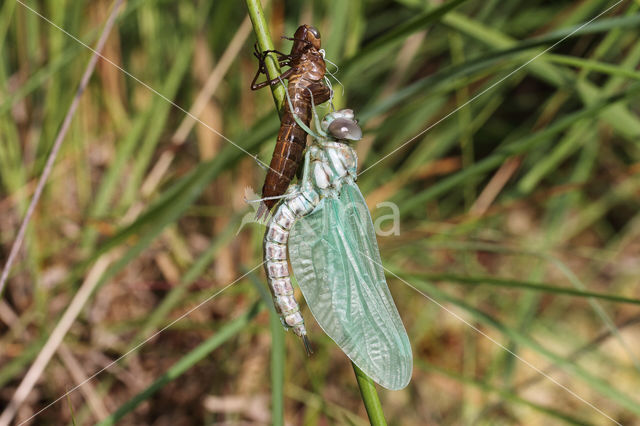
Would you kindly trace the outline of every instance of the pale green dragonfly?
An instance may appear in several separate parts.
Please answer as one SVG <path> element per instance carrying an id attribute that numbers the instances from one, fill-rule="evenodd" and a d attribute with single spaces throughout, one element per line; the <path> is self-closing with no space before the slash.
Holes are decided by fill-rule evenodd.
<path id="1" fill-rule="evenodd" d="M 286 329 L 291 329 L 302 338 L 307 352 L 311 351 L 303 318 L 295 298 L 288 266 L 288 259 L 292 266 L 294 276 L 316 321 L 358 367 L 381 386 L 394 390 L 404 388 L 410 380 L 412 372 L 412 353 L 408 337 L 387 285 L 370 214 L 356 182 L 357 156 L 348 141 L 360 140 L 362 133 L 351 110 L 341 110 L 328 113 L 321 124 L 316 123 L 319 135 L 305 128 L 315 139 L 305 154 L 303 176 L 299 184 L 292 185 L 277 207 L 267 226 L 264 241 L 265 268 L 276 308 Z"/>

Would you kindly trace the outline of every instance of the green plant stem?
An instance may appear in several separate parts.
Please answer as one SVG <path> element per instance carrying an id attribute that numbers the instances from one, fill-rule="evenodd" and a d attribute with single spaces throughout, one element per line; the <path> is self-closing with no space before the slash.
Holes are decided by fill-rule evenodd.
<path id="1" fill-rule="evenodd" d="M 269 309 L 271 339 L 271 387 L 272 407 L 271 424 L 280 426 L 284 424 L 284 385 L 285 363 L 285 332 L 281 322 L 279 314 L 275 310 L 271 294 L 265 287 L 263 282 L 258 279 L 255 275 L 251 274 L 249 277 L 264 303 Z"/>
<path id="2" fill-rule="evenodd" d="M 247 8 L 257 40 L 260 52 L 275 49 L 268 27 L 260 0 L 246 0 Z M 276 54 L 272 52 L 267 55 L 265 63 L 270 78 L 274 78 L 281 75 L 281 71 L 278 62 Z M 285 94 L 285 89 L 281 84 L 271 86 L 273 98 L 279 115 L 284 104 Z"/>
<path id="3" fill-rule="evenodd" d="M 270 326 L 272 339 L 271 346 L 271 382 L 272 412 L 271 425 L 284 425 L 284 387 L 285 357 L 285 340 L 284 331 L 278 315 L 271 309 L 270 316 Z M 246 0 L 246 4 L 260 51 L 272 50 L 275 48 L 268 27 L 260 0 Z M 281 115 L 285 97 L 285 88 L 279 84 L 270 87 L 278 114 Z M 274 78 L 280 75 L 281 71 L 275 53 L 269 53 L 265 62 L 269 77 Z"/>
<path id="4" fill-rule="evenodd" d="M 285 363 L 285 333 L 279 316 L 274 310 L 270 310 L 270 326 L 272 339 L 271 342 L 271 379 L 272 408 L 271 425 L 284 425 L 284 385 Z"/>
<path id="5" fill-rule="evenodd" d="M 379 398 L 373 380 L 364 373 L 359 367 L 352 363 L 364 405 L 368 415 L 371 425 L 378 426 L 383 425 L 387 425 Z"/>

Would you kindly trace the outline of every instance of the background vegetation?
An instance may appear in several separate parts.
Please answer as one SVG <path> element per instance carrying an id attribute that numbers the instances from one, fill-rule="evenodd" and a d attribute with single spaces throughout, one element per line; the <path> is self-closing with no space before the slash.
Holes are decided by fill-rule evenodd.
<path id="1" fill-rule="evenodd" d="M 402 217 L 400 235 L 378 237 L 383 261 L 394 274 L 387 278 L 411 340 L 415 359 L 413 380 L 403 392 L 379 391 L 389 424 L 610 424 L 640 424 L 640 325 L 638 277 L 640 273 L 640 81 L 639 1 L 505 1 L 335 0 L 304 2 L 273 0 L 266 11 L 277 48 L 287 51 L 290 43 L 277 37 L 292 34 L 299 23 L 312 23 L 320 29 L 328 58 L 339 66 L 345 104 L 356 110 L 367 136 L 357 145 L 361 166 L 360 185 L 375 216 L 380 201 L 396 202 Z M 305 312 L 317 353 L 307 359 L 297 338 L 281 334 L 277 320 L 265 308 L 265 279 L 260 264 L 263 226 L 250 223 L 237 234 L 242 216 L 253 211 L 244 201 L 247 186 L 259 191 L 265 171 L 226 138 L 268 163 L 279 124 L 270 93 L 248 90 L 256 65 L 251 28 L 240 1 L 129 0 L 122 9 L 103 54 L 139 80 L 135 80 L 107 61 L 100 61 L 66 139 L 0 303 L 0 407 L 6 406 L 69 305 L 79 310 L 16 417 L 25 420 L 98 371 L 109 368 L 32 419 L 32 424 L 91 424 L 114 412 L 123 424 L 264 424 L 283 415 L 288 424 L 367 424 L 350 363 Z M 92 52 L 13 0 L 0 5 L 0 257 L 4 262 L 55 137 Z M 86 44 L 94 45 L 111 8 L 111 1 L 28 0 L 29 5 Z M 190 110 L 206 124 L 194 124 L 183 111 Z M 522 66 L 558 41 L 553 50 Z M 79 288 L 91 296 L 79 301 Z"/>

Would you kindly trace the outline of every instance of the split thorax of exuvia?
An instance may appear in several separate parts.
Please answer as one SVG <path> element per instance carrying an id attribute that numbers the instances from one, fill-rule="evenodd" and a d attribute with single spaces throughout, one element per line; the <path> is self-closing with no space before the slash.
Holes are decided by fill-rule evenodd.
<path id="1" fill-rule="evenodd" d="M 292 53 L 302 52 L 308 48 L 311 47 L 317 50 L 321 49 L 321 37 L 319 31 L 313 26 L 304 24 L 299 26 L 295 33 L 292 39 L 294 43 L 292 47 Z"/>
<path id="2" fill-rule="evenodd" d="M 294 43 L 291 50 L 290 56 L 292 60 L 292 64 L 297 70 L 297 74 L 305 76 L 308 79 L 319 81 L 324 78 L 326 71 L 326 66 L 324 60 L 324 56 L 321 49 L 321 40 L 319 31 L 314 26 L 305 25 L 301 25 L 295 33 L 292 39 Z"/>

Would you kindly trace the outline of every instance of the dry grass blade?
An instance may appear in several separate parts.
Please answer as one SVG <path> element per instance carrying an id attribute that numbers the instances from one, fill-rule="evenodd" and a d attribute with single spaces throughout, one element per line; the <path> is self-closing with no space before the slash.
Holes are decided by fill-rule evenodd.
<path id="1" fill-rule="evenodd" d="M 208 79 L 189 111 L 178 128 L 174 133 L 171 139 L 175 148 L 182 145 L 191 130 L 211 97 L 215 92 L 234 59 L 235 59 L 251 31 L 251 25 L 248 16 L 244 20 L 216 66 L 212 71 Z M 162 154 L 144 182 L 141 189 L 142 194 L 145 198 L 152 194 L 169 168 L 175 156 L 175 151 L 171 149 L 162 153 Z"/>
<path id="2" fill-rule="evenodd" d="M 115 22 L 119 8 L 123 2 L 122 0 L 116 0 L 110 15 L 107 20 L 99 40 L 82 77 L 74 98 L 63 121 L 62 125 L 55 139 L 46 163 L 33 196 L 24 217 L 0 277 L 0 295 L 2 295 L 11 269 L 15 261 L 21 247 L 28 225 L 37 205 L 54 164 L 63 141 L 68 131 L 82 96 L 94 71 L 99 58 L 99 54 L 103 49 L 109 34 Z M 23 6 L 31 10 L 27 5 L 18 0 L 17 1 Z"/>
<path id="3" fill-rule="evenodd" d="M 120 254 L 121 250 L 114 250 L 113 252 L 100 258 L 95 264 L 52 333 L 46 343 L 29 369 L 12 397 L 10 402 L 0 417 L 0 426 L 8 426 L 19 408 L 33 388 L 39 378 L 66 335 L 69 329 L 82 309 L 100 280 L 100 278 L 109 266 L 114 258 Z"/>
<path id="4" fill-rule="evenodd" d="M 81 391 L 93 413 L 96 421 L 108 416 L 108 411 L 101 396 L 99 396 L 94 387 L 89 383 L 87 383 L 87 376 L 81 364 L 66 345 L 63 344 L 59 347 L 58 352 L 69 373 L 73 378 L 76 384 L 85 383 L 85 385 L 81 387 Z"/>
<path id="5" fill-rule="evenodd" d="M 74 297 L 69 307 L 54 330 L 42 351 L 25 376 L 15 393 L 9 405 L 5 410 L 0 418 L 0 425 L 7 419 L 13 418 L 17 409 L 24 400 L 33 387 L 69 329 L 95 289 L 105 271 L 122 253 L 120 249 L 99 257 L 89 272 L 79 291 Z M 173 139 L 174 143 L 182 143 L 193 125 L 198 121 L 197 116 L 215 90 L 226 73 L 237 52 L 247 38 L 250 28 L 247 18 L 223 56 L 218 66 L 214 69 L 201 93 L 181 126 L 176 132 Z M 146 182 L 146 187 L 149 191 L 153 190 L 168 167 L 173 157 L 170 152 L 168 162 L 158 163 L 161 168 L 154 168 Z M 131 207 L 123 217 L 122 222 L 127 223 L 133 222 L 138 216 L 145 206 L 141 203 L 137 203 Z M 108 31 L 100 41 L 92 56 L 91 71 L 95 68 L 95 64 L 105 43 Z M 105 31 L 111 28 L 115 20 L 117 7 L 115 7 L 108 21 L 109 27 L 105 26 Z M 74 112 L 78 102 L 74 100 Z M 83 78 L 84 85 L 83 90 L 86 85 Z M 117 4 L 118 8 L 122 1 Z"/>
<path id="6" fill-rule="evenodd" d="M 521 161 L 521 157 L 515 157 L 506 161 L 495 174 L 474 203 L 470 209 L 470 214 L 476 216 L 480 216 L 484 214 L 499 194 L 509 180 L 516 171 L 520 165 Z"/>
<path id="7" fill-rule="evenodd" d="M 116 0 L 109 16 L 106 22 L 99 40 L 82 77 L 75 96 L 71 104 L 55 140 L 44 169 L 26 213 L 0 278 L 0 295 L 2 294 L 9 272 L 21 246 L 28 225 L 31 217 L 39 200 L 56 158 L 79 104 L 81 95 L 85 90 L 98 62 L 99 54 L 103 49 L 109 34 L 114 25 L 122 0 Z M 78 312 L 74 312 L 74 306 L 70 306 L 62 320 L 69 318 L 68 323 L 60 322 L 66 326 L 58 328 L 59 332 L 52 334 L 51 345 L 43 349 L 16 391 L 9 404 L 5 409 L 0 417 L 0 425 L 8 425 L 15 415 L 17 410 L 31 390 L 66 333 L 84 303 L 76 307 Z M 88 285 L 85 292 L 79 291 L 77 296 L 81 294 L 86 300 L 92 292 Z M 23 3 L 18 0 L 19 3 L 26 7 Z"/>

